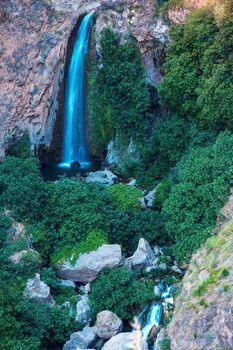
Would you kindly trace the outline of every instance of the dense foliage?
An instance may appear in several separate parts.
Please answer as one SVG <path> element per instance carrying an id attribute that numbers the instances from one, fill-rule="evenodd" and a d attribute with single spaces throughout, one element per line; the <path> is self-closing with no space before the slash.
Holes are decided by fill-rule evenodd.
<path id="1" fill-rule="evenodd" d="M 120 137 L 124 140 L 131 138 L 136 139 L 143 137 L 148 129 L 148 123 L 150 116 L 146 114 L 149 106 L 149 91 L 145 77 L 144 69 L 141 61 L 141 57 L 134 40 L 132 38 L 124 44 L 120 44 L 120 40 L 117 34 L 113 33 L 110 29 L 106 29 L 102 34 L 101 39 L 101 51 L 102 63 L 100 68 L 94 71 L 92 79 L 91 87 L 93 91 L 92 102 L 92 107 L 94 116 L 93 121 L 93 136 L 94 142 L 106 144 L 110 137 L 117 132 Z"/>
<path id="2" fill-rule="evenodd" d="M 1 349 L 12 350 L 18 350 L 60 349 L 62 345 L 67 338 L 77 327 L 74 322 L 74 317 L 69 317 L 69 311 L 66 307 L 61 311 L 59 306 L 57 305 L 52 308 L 47 305 L 38 304 L 23 298 L 23 291 L 26 284 L 27 278 L 32 277 L 40 268 L 40 260 L 38 254 L 31 254 L 27 253 L 17 264 L 11 262 L 10 257 L 15 251 L 19 251 L 24 249 L 28 249 L 28 242 L 22 237 L 15 241 L 13 237 L 14 233 L 11 228 L 11 219 L 7 216 L 1 215 L 0 223 L 1 233 L 0 260 L 1 267 L 0 272 L 0 331 L 1 335 L 0 344 Z"/>
<path id="3" fill-rule="evenodd" d="M 133 314 L 138 311 L 149 302 L 154 299 L 153 285 L 153 281 L 140 279 L 140 275 L 136 272 L 131 272 L 125 267 L 102 272 L 97 280 L 93 283 L 92 290 L 90 297 L 90 302 L 92 307 L 92 311 L 94 315 L 103 310 L 109 310 L 117 314 L 121 319 L 130 319 Z"/>
<path id="4" fill-rule="evenodd" d="M 233 37 L 232 24 L 233 24 L 231 16 L 225 17 L 217 25 L 215 17 L 210 11 L 199 10 L 190 15 L 185 24 L 176 26 L 172 32 L 172 44 L 170 45 L 165 66 L 165 78 L 162 84 L 158 86 L 161 98 L 161 103 L 168 102 L 180 116 L 190 120 L 196 119 L 200 126 L 214 128 L 220 130 L 227 126 L 232 128 L 232 106 L 231 99 L 233 92 L 232 63 L 232 43 Z"/>
<path id="5" fill-rule="evenodd" d="M 135 212 L 140 210 L 141 208 L 140 199 L 141 199 L 143 195 L 141 190 L 133 186 L 129 186 L 122 184 L 118 184 L 116 185 L 111 187 L 107 190 L 110 192 L 113 203 L 115 207 L 122 211 L 127 212 Z"/>
<path id="6" fill-rule="evenodd" d="M 0 348 L 8 350 L 51 350 L 60 349 L 71 333 L 80 327 L 74 320 L 74 314 L 63 306 L 68 300 L 74 311 L 78 293 L 73 289 L 62 286 L 55 273 L 54 266 L 58 261 L 68 258 L 73 262 L 81 254 L 96 249 L 104 243 L 119 243 L 126 256 L 133 253 L 141 237 L 147 239 L 151 245 L 156 244 L 163 246 L 179 261 L 188 261 L 194 251 L 212 234 L 218 213 L 228 196 L 232 184 L 233 166 L 232 100 L 233 96 L 233 57 L 232 53 L 233 35 L 232 9 L 228 8 L 230 13 L 217 22 L 212 12 L 205 10 L 194 11 L 184 23 L 174 26 L 171 34 L 172 40 L 166 55 L 164 80 L 156 86 L 160 105 L 169 107 L 169 113 L 162 119 L 158 113 L 159 107 L 152 114 L 148 86 L 139 52 L 132 38 L 121 43 L 118 35 L 107 29 L 103 32 L 101 40 L 101 65 L 93 67 L 90 78 L 92 136 L 101 147 L 105 147 L 111 137 L 117 134 L 123 144 L 134 140 L 140 153 L 140 161 L 128 164 L 128 173 L 135 176 L 140 187 L 144 189 L 155 188 L 154 209 L 142 209 L 140 202 L 143 193 L 141 189 L 119 184 L 108 188 L 95 184 L 88 184 L 79 179 L 60 178 L 57 182 L 45 182 L 41 175 L 37 159 L 28 156 L 29 142 L 26 136 L 12 147 L 10 154 L 0 165 L 0 317 Z M 120 268 L 102 272 L 93 284 L 90 300 L 94 317 L 100 310 L 109 309 L 125 320 L 131 319 L 134 314 L 153 299 L 153 282 L 136 272 Z M 52 308 L 24 299 L 23 294 L 27 279 L 34 276 L 37 271 L 48 285 L 57 304 Z M 24 234 L 17 237 L 14 225 L 18 221 L 25 225 Z M 23 252 L 19 263 L 13 263 L 10 257 L 14 252 Z M 165 341 L 164 349 L 170 345 Z"/>

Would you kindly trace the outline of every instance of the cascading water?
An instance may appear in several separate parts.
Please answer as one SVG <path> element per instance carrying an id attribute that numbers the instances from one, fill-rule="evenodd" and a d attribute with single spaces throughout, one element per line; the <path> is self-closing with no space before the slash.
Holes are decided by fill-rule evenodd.
<path id="1" fill-rule="evenodd" d="M 86 100 L 85 96 L 86 88 L 86 65 L 88 50 L 91 27 L 93 16 L 93 12 L 88 14 L 84 17 L 78 30 L 76 39 L 68 71 L 66 83 L 65 98 L 64 133 L 62 162 L 59 166 L 69 168 L 73 162 L 78 162 L 81 166 L 83 168 L 87 167 L 89 163 L 86 132 Z"/>
<path id="2" fill-rule="evenodd" d="M 173 291 L 173 287 L 168 285 L 162 281 L 158 286 L 161 292 L 161 296 L 160 300 L 152 305 L 151 306 L 147 316 L 146 321 L 143 328 L 142 329 L 142 334 L 145 340 L 148 340 L 148 338 L 151 332 L 153 327 L 157 328 L 161 325 L 163 312 L 166 311 L 167 308 L 169 304 L 173 305 L 173 299 L 172 295 Z M 138 317 L 139 322 L 142 323 L 142 319 L 147 309 L 147 306 Z"/>

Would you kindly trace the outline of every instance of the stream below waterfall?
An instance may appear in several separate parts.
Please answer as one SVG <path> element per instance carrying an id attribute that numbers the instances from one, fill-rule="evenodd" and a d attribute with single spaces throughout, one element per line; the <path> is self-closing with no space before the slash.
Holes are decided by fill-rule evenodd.
<path id="1" fill-rule="evenodd" d="M 173 287 L 169 285 L 166 282 L 162 281 L 157 285 L 161 292 L 161 296 L 158 301 L 153 303 L 148 310 L 148 306 L 145 307 L 138 317 L 138 320 L 141 325 L 142 330 L 142 334 L 145 340 L 149 342 L 151 334 L 154 330 L 155 336 L 161 328 L 163 321 L 163 315 L 167 313 L 169 306 L 174 304 L 173 293 Z M 151 349 L 156 350 L 155 346 L 152 345 Z"/>

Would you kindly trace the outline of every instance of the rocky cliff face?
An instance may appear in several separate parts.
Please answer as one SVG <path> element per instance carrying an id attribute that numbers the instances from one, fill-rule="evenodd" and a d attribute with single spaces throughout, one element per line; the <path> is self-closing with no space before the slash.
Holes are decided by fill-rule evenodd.
<path id="1" fill-rule="evenodd" d="M 105 25 L 111 25 L 122 34 L 132 33 L 138 42 L 148 74 L 148 79 L 153 83 L 161 78 L 161 74 L 157 65 L 158 58 L 157 41 L 163 41 L 167 39 L 167 26 L 155 14 L 155 0 L 149 0 L 102 0 L 96 1 L 72 0 L 34 0 L 30 1 L 22 0 L 2 0 L 0 18 L 0 77 L 1 81 L 0 94 L 1 111 L 0 116 L 0 159 L 3 158 L 13 139 L 28 131 L 33 147 L 42 144 L 51 145 L 53 127 L 55 122 L 58 103 L 57 99 L 60 83 L 64 74 L 64 66 L 66 58 L 67 43 L 71 33 L 81 15 L 92 10 L 98 13 L 96 31 L 97 38 Z"/>
<path id="2" fill-rule="evenodd" d="M 233 256 L 233 196 L 231 195 L 230 199 L 220 213 L 218 220 L 217 227 L 218 234 L 209 239 L 203 248 L 194 255 L 183 280 L 183 285 L 181 293 L 177 299 L 175 311 L 173 318 L 168 328 L 169 335 L 171 340 L 171 349 L 178 350 L 228 350 L 233 349 L 233 266 L 232 268 Z"/>

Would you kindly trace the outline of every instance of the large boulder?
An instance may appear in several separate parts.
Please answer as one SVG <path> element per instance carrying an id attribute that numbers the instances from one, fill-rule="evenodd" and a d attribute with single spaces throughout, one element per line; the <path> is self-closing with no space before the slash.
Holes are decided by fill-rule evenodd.
<path id="1" fill-rule="evenodd" d="M 129 264 L 132 268 L 135 267 L 144 267 L 151 266 L 154 264 L 155 258 L 153 251 L 150 246 L 148 242 L 143 238 L 142 237 L 139 241 L 139 243 L 137 249 L 133 255 L 133 256 L 127 259 L 126 260 L 126 265 L 129 266 Z"/>
<path id="2" fill-rule="evenodd" d="M 117 315 L 110 311 L 106 310 L 103 311 L 99 313 L 98 313 L 96 322 L 95 326 L 98 337 L 105 339 L 109 339 L 111 338 L 120 332 L 121 332 L 123 325 L 122 321 Z"/>
<path id="3" fill-rule="evenodd" d="M 120 333 L 113 337 L 108 341 L 105 344 L 102 349 L 103 350 L 135 350 L 133 349 L 147 350 L 147 345 L 139 333 L 139 337 L 137 337 L 136 332 L 128 332 L 126 333 Z"/>
<path id="4" fill-rule="evenodd" d="M 82 331 L 76 332 L 72 334 L 69 341 L 67 341 L 63 347 L 63 350 L 69 350 L 86 349 L 92 347 L 95 343 L 97 337 L 96 334 L 95 329 L 94 327 L 90 327 L 86 326 Z"/>
<path id="5" fill-rule="evenodd" d="M 28 279 L 26 287 L 23 293 L 24 297 L 32 300 L 39 303 L 44 303 L 48 304 L 53 305 L 56 303 L 50 293 L 50 287 L 42 281 L 40 279 L 40 275 L 36 274 L 35 278 L 29 279 Z"/>
<path id="6" fill-rule="evenodd" d="M 69 261 L 65 261 L 62 265 L 57 267 L 57 275 L 61 278 L 70 280 L 76 282 L 87 283 L 95 280 L 101 270 L 108 268 L 109 269 L 116 267 L 120 265 L 122 260 L 121 248 L 120 245 L 114 244 L 110 245 L 104 244 L 95 251 L 81 255 L 76 261 L 73 266 Z"/>
<path id="7" fill-rule="evenodd" d="M 86 180 L 87 183 L 96 182 L 100 183 L 104 185 L 108 185 L 109 186 L 114 184 L 118 182 L 118 177 L 109 170 L 106 169 L 102 171 L 90 172 L 87 177 Z"/>
<path id="8" fill-rule="evenodd" d="M 90 306 L 88 302 L 88 297 L 87 295 L 83 295 L 76 305 L 76 321 L 80 323 L 81 324 L 87 324 L 90 320 Z"/>

